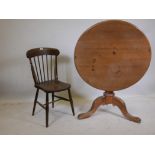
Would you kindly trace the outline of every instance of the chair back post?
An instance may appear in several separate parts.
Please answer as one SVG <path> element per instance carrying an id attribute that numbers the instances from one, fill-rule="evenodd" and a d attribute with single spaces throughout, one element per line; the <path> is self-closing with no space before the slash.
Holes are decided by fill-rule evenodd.
<path id="1" fill-rule="evenodd" d="M 35 85 L 37 83 L 37 79 L 34 68 L 32 64 L 32 63 L 31 59 L 29 59 L 31 68 L 31 70 L 33 78 Z"/>
<path id="2" fill-rule="evenodd" d="M 58 76 L 57 65 L 57 55 L 55 58 L 55 67 L 54 72 L 55 80 L 59 81 L 58 80 Z"/>

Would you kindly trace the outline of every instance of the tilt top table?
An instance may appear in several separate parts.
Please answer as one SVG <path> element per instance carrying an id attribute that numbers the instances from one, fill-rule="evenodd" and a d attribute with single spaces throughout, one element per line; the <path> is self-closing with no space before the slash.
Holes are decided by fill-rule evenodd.
<path id="1" fill-rule="evenodd" d="M 150 64 L 151 58 L 151 48 L 149 42 L 144 34 L 138 29 L 133 25 L 127 22 L 119 20 L 107 20 L 99 23 L 93 26 L 84 32 L 79 39 L 76 45 L 74 58 L 77 71 L 84 81 L 93 87 L 104 91 L 103 95 L 94 100 L 91 109 L 87 112 L 79 115 L 78 118 L 82 119 L 90 117 L 97 109 L 100 105 L 104 105 L 111 104 L 118 107 L 126 118 L 131 121 L 139 123 L 141 119 L 132 115 L 128 113 L 127 109 L 123 100 L 115 96 L 114 91 L 122 90 L 129 87 L 133 85 L 141 79 L 146 72 Z"/>

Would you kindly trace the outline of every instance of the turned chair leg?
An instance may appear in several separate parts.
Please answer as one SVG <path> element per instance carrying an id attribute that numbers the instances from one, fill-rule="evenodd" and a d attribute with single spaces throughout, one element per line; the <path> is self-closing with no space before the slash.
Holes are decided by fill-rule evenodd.
<path id="1" fill-rule="evenodd" d="M 54 92 L 52 92 L 52 108 L 54 108 Z"/>
<path id="2" fill-rule="evenodd" d="M 73 102 L 70 89 L 69 87 L 68 92 L 70 102 L 73 115 L 74 116 L 75 115 Z"/>
<path id="3" fill-rule="evenodd" d="M 39 90 L 38 88 L 36 91 L 36 93 L 34 103 L 32 114 L 32 116 L 34 116 L 36 105 L 38 96 Z"/>
<path id="4" fill-rule="evenodd" d="M 49 95 L 50 94 L 46 93 L 46 127 L 48 127 L 49 113 Z"/>

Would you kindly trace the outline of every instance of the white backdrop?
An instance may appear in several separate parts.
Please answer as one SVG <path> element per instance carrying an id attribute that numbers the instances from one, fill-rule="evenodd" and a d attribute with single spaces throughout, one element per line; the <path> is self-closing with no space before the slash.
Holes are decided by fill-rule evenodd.
<path id="1" fill-rule="evenodd" d="M 58 60 L 59 62 L 59 66 L 58 71 L 59 75 L 59 79 L 66 82 L 71 83 L 72 87 L 72 92 L 74 97 L 79 96 L 89 98 L 93 98 L 102 94 L 102 92 L 86 84 L 80 77 L 77 72 L 75 68 L 74 61 L 74 49 L 77 41 L 80 36 L 86 29 L 95 24 L 103 20 L 99 19 L 83 20 L 66 20 L 61 20 L 0 20 L 0 85 L 0 100 L 6 100 L 10 99 L 15 100 L 25 99 L 34 97 L 35 90 L 33 86 L 33 82 L 28 59 L 26 57 L 26 51 L 29 49 L 39 47 L 54 47 L 60 49 L 61 55 Z M 142 79 L 138 83 L 131 87 L 127 89 L 117 92 L 118 95 L 155 95 L 155 55 L 154 57 L 155 44 L 154 40 L 155 34 L 155 20 L 125 20 L 132 23 L 145 33 L 150 42 L 152 50 L 152 59 L 150 67 L 148 71 Z"/>

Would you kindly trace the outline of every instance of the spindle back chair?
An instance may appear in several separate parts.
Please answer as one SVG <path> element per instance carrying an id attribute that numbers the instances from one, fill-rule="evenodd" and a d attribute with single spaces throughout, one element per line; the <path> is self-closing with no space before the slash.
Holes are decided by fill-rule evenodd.
<path id="1" fill-rule="evenodd" d="M 71 87 L 71 85 L 67 83 L 62 82 L 58 80 L 57 62 L 57 58 L 60 53 L 58 49 L 52 48 L 33 48 L 35 49 L 28 50 L 26 54 L 26 55 L 30 62 L 33 79 L 35 88 L 37 89 L 36 92 L 33 109 L 32 114 L 33 115 L 34 115 L 37 102 L 42 108 L 44 108 L 46 112 L 46 127 L 48 127 L 49 111 L 49 103 L 52 103 L 52 107 L 54 108 L 54 102 L 61 100 L 69 101 L 70 102 L 73 115 L 75 115 L 74 110 L 73 102 L 70 89 Z M 46 93 L 46 104 L 42 104 L 37 100 L 38 98 L 38 94 L 40 89 Z M 68 90 L 69 99 L 56 95 L 55 94 L 55 92 L 65 91 L 63 90 Z M 53 94 L 52 95 L 52 100 L 53 101 L 49 102 L 49 93 Z M 55 96 L 57 99 L 58 100 L 55 100 Z"/>

